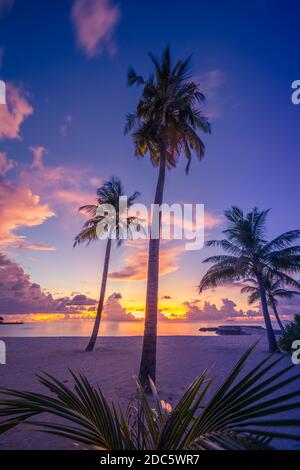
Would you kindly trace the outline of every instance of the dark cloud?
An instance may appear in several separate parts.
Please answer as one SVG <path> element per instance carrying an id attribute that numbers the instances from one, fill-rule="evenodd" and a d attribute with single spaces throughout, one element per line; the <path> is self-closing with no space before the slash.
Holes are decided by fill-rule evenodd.
<path id="1" fill-rule="evenodd" d="M 43 290 L 39 284 L 32 282 L 29 275 L 25 273 L 23 268 L 15 262 L 11 260 L 4 255 L 0 253 L 0 314 L 16 314 L 39 313 L 73 313 L 80 312 L 84 306 L 95 305 L 96 301 L 84 295 L 78 294 L 71 298 L 67 297 L 63 297 L 56 299 L 48 292 Z"/>

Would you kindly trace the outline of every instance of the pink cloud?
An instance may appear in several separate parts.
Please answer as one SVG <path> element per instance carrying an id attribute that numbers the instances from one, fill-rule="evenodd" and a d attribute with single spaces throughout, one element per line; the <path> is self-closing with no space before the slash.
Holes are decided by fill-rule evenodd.
<path id="1" fill-rule="evenodd" d="M 33 153 L 33 162 L 28 165 L 22 165 L 19 174 L 19 179 L 24 184 L 39 194 L 43 196 L 55 211 L 62 209 L 66 209 L 73 213 L 80 206 L 94 200 L 95 198 L 94 190 L 90 188 L 89 178 L 84 178 L 88 170 L 66 165 L 46 165 L 44 162 L 44 156 L 47 151 L 43 146 L 33 146 L 29 148 Z M 86 180 L 88 181 L 88 186 L 84 188 L 82 187 Z"/>
<path id="2" fill-rule="evenodd" d="M 0 175 L 0 211 L 1 215 L 0 236 L 0 246 L 4 246 L 24 243 L 24 237 L 15 234 L 15 231 L 22 227 L 33 227 L 41 224 L 51 217 L 55 215 L 53 211 L 49 208 L 48 204 L 41 203 L 40 198 L 37 194 L 35 194 L 27 187 L 22 185 L 18 185 L 8 179 L 2 175 Z"/>
<path id="3" fill-rule="evenodd" d="M 56 249 L 55 247 L 51 245 L 47 245 L 39 243 L 31 243 L 25 240 L 20 240 L 15 242 L 13 246 L 19 249 L 25 249 L 39 251 L 55 251 Z"/>
<path id="4" fill-rule="evenodd" d="M 72 318 L 72 314 L 77 314 L 79 319 L 82 312 L 86 310 L 88 306 L 96 304 L 96 300 L 91 299 L 84 295 L 77 295 L 72 298 L 66 297 L 55 299 L 50 292 L 45 292 L 40 285 L 32 281 L 30 277 L 19 264 L 11 260 L 0 252 L 0 314 L 27 314 L 56 313 L 65 314 L 65 319 Z M 61 317 L 57 317 L 59 320 Z"/>
<path id="5" fill-rule="evenodd" d="M 32 168 L 42 169 L 43 167 L 43 156 L 46 151 L 46 150 L 44 147 L 40 146 L 31 146 L 30 149 L 33 153 L 34 156 L 32 164 Z"/>
<path id="6" fill-rule="evenodd" d="M 21 139 L 20 133 L 20 129 L 21 125 L 25 119 L 33 113 L 33 109 L 28 100 L 28 94 L 23 90 L 9 83 L 6 84 L 7 100 L 7 105 L 0 105 L 0 140 L 7 139 Z"/>
<path id="7" fill-rule="evenodd" d="M 142 248 L 140 244 L 136 244 L 133 248 L 128 247 L 125 257 L 125 266 L 119 270 L 113 272 L 109 274 L 109 278 L 115 280 L 137 280 L 135 281 L 145 280 L 147 276 L 148 247 L 144 243 Z M 160 252 L 160 276 L 162 276 L 175 271 L 179 268 L 178 259 L 184 250 L 184 246 L 179 245 L 171 247 L 165 246 L 162 245 Z"/>
<path id="8" fill-rule="evenodd" d="M 16 163 L 13 159 L 9 159 L 7 158 L 7 154 L 4 152 L 0 152 L 0 175 L 4 175 L 9 171 L 15 167 Z"/>
<path id="9" fill-rule="evenodd" d="M 29 275 L 24 272 L 23 268 L 0 253 L 0 312 L 3 314 L 17 313 L 50 312 L 60 311 L 65 309 L 65 301 L 53 299 L 52 294 L 43 292 L 39 284 L 32 282 Z"/>
<path id="10" fill-rule="evenodd" d="M 34 241 L 29 241 L 23 236 L 16 232 L 25 227 L 33 227 L 44 223 L 50 217 L 63 215 L 62 223 L 69 227 L 74 220 L 74 215 L 78 213 L 78 206 L 95 201 L 95 191 L 91 183 L 91 177 L 86 169 L 65 165 L 45 165 L 44 156 L 47 151 L 43 146 L 30 146 L 33 156 L 33 161 L 29 164 L 18 163 L 14 160 L 8 158 L 6 152 L 0 152 L 0 208 L 1 212 L 0 235 L 0 247 L 9 246 L 22 249 L 53 251 L 55 247 Z M 7 173 L 13 169 L 13 180 L 7 177 Z"/>
<path id="11" fill-rule="evenodd" d="M 120 300 L 122 299 L 122 295 L 119 293 L 113 293 L 108 297 L 104 307 L 104 318 L 110 321 L 141 321 L 136 318 L 121 305 Z"/>
<path id="12" fill-rule="evenodd" d="M 227 298 L 223 298 L 221 307 L 219 308 L 214 304 L 207 301 L 203 303 L 197 299 L 183 302 L 183 305 L 186 309 L 185 316 L 172 314 L 168 317 L 160 311 L 159 319 L 162 321 L 189 321 L 196 322 L 203 321 L 207 322 L 212 321 L 223 321 L 234 320 L 241 321 L 245 320 L 249 321 L 254 320 L 262 320 L 263 318 L 260 312 L 256 310 L 247 310 L 237 309 L 237 304 L 233 301 Z"/>
<path id="13" fill-rule="evenodd" d="M 85 55 L 89 58 L 99 55 L 106 49 L 111 54 L 115 52 L 115 47 L 112 39 L 115 28 L 120 18 L 120 11 L 118 7 L 112 4 L 111 0 L 74 0 L 71 15 L 72 22 L 75 30 L 78 45 L 83 51 Z"/>

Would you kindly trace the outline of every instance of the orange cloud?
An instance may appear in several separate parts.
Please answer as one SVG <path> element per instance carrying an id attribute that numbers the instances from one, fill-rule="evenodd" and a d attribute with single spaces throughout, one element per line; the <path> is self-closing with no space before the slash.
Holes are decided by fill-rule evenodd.
<path id="1" fill-rule="evenodd" d="M 112 38 L 115 28 L 120 18 L 120 11 L 118 7 L 113 5 L 110 0 L 74 0 L 71 16 L 72 21 L 75 31 L 78 45 L 83 51 L 85 55 L 89 58 L 99 55 L 106 49 L 111 54 L 115 52 L 115 47 Z"/>
<path id="2" fill-rule="evenodd" d="M 79 206 L 87 203 L 95 198 L 94 191 L 87 189 L 82 189 L 82 183 L 86 180 L 82 177 L 86 170 L 65 165 L 50 166 L 45 164 L 43 158 L 47 150 L 41 146 L 31 146 L 30 149 L 33 153 L 33 161 L 31 165 L 23 165 L 19 175 L 20 181 L 25 184 L 39 194 L 43 195 L 51 205 L 56 208 L 62 206 L 65 208 L 67 205 L 71 211 L 77 210 Z"/>
<path id="3" fill-rule="evenodd" d="M 25 119 L 33 113 L 33 109 L 27 100 L 28 97 L 26 92 L 9 83 L 6 84 L 7 98 L 7 105 L 0 105 L 0 140 L 7 139 L 20 139 L 20 129 L 21 125 Z"/>
<path id="4" fill-rule="evenodd" d="M 1 212 L 0 235 L 0 247 L 11 245 L 17 248 L 36 250 L 53 251 L 55 247 L 34 242 L 27 241 L 24 236 L 14 233 L 23 227 L 32 227 L 42 224 L 51 216 L 64 214 L 63 220 L 69 226 L 70 222 L 81 205 L 91 202 L 95 199 L 95 191 L 92 187 L 95 182 L 88 173 L 88 169 L 77 168 L 66 165 L 44 165 L 44 156 L 47 151 L 43 146 L 30 146 L 33 156 L 32 164 L 22 164 L 8 158 L 5 152 L 0 152 L 0 208 Z M 6 176 L 11 169 L 15 169 L 13 181 Z"/>
<path id="5" fill-rule="evenodd" d="M 50 210 L 48 204 L 41 203 L 39 196 L 35 194 L 27 187 L 15 184 L 0 174 L 0 211 L 1 215 L 0 236 L 0 246 L 4 246 L 13 244 L 24 243 L 24 237 L 14 233 L 21 227 L 33 227 L 41 224 L 50 217 L 55 216 L 54 212 Z M 40 249 L 42 249 L 42 245 L 39 245 Z"/>
<path id="6" fill-rule="evenodd" d="M 131 312 L 127 312 L 125 308 L 121 306 L 120 300 L 122 299 L 122 295 L 119 293 L 113 293 L 108 297 L 106 302 L 104 306 L 104 318 L 110 321 L 139 321 L 139 319 L 134 316 Z"/>
<path id="7" fill-rule="evenodd" d="M 115 271 L 109 274 L 109 278 L 115 280 L 134 280 L 138 281 L 145 280 L 147 276 L 148 247 L 143 244 L 143 248 L 137 243 L 133 249 L 128 247 L 127 254 L 125 256 L 125 260 L 126 266 L 118 271 Z M 162 243 L 160 253 L 160 276 L 162 276 L 175 271 L 178 269 L 178 259 L 184 250 L 184 246 L 179 245 L 172 247 L 164 246 Z"/>

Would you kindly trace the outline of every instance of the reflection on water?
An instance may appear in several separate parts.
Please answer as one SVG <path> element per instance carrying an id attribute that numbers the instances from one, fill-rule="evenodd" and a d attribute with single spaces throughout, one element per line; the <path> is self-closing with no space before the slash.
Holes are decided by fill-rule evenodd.
<path id="1" fill-rule="evenodd" d="M 19 337 L 64 336 L 90 336 L 94 322 L 90 320 L 67 320 L 65 321 L 48 321 L 25 323 L 22 325 L 0 325 L 0 337 Z M 211 327 L 220 325 L 220 322 L 190 322 L 164 321 L 159 323 L 158 328 L 158 334 L 161 336 L 186 335 L 202 335 L 209 336 L 216 334 L 212 332 L 199 332 L 199 327 Z M 103 336 L 138 336 L 143 335 L 143 330 L 144 326 L 143 321 L 125 321 L 121 322 L 103 321 L 101 325 L 100 334 Z M 222 321 L 221 324 L 233 324 Z"/>

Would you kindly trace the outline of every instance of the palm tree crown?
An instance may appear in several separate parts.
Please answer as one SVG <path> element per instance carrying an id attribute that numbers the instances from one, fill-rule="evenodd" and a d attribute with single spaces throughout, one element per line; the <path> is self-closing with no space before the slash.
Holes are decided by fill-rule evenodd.
<path id="1" fill-rule="evenodd" d="M 166 168 L 175 168 L 179 154 L 183 153 L 187 159 L 186 173 L 188 172 L 193 152 L 200 159 L 204 156 L 205 148 L 204 144 L 198 135 L 198 131 L 210 132 L 210 125 L 199 109 L 199 105 L 204 99 L 204 95 L 200 92 L 199 87 L 191 78 L 189 74 L 189 59 L 179 61 L 173 66 L 171 60 L 169 47 L 167 46 L 160 61 L 150 54 L 150 58 L 154 66 L 154 73 L 146 79 L 139 75 L 131 68 L 128 73 L 128 85 L 142 85 L 142 93 L 138 101 L 135 112 L 127 115 L 127 123 L 125 127 L 125 134 L 132 133 L 136 157 L 142 157 L 149 152 L 151 163 L 159 168 L 154 201 L 154 211 L 158 212 L 163 200 Z M 149 376 L 155 383 L 156 377 L 156 357 L 159 271 L 159 251 L 160 239 L 150 237 L 149 246 L 147 288 L 146 293 L 145 325 L 142 354 L 139 377 L 141 383 L 146 392 L 150 390 Z M 159 214 L 159 232 L 161 229 L 161 214 Z"/>
<path id="2" fill-rule="evenodd" d="M 115 237 L 118 241 L 118 245 L 122 243 L 121 235 L 127 230 L 130 232 L 130 225 L 139 221 L 134 217 L 127 217 L 121 216 L 119 202 L 121 197 L 125 195 L 121 181 L 117 177 L 112 177 L 109 181 L 105 182 L 101 187 L 97 189 L 97 204 L 84 205 L 78 210 L 91 217 L 85 222 L 81 231 L 75 238 L 74 243 L 74 247 L 79 244 L 84 242 L 89 243 L 98 239 L 98 235 L 105 231 L 108 231 L 110 236 L 116 235 Z M 99 206 L 104 206 L 104 208 L 109 205 L 113 207 L 116 214 L 115 223 L 113 223 L 114 218 L 111 218 L 112 224 L 109 224 L 110 218 L 110 214 L 100 215 L 98 211 Z M 136 191 L 127 200 L 127 207 L 130 208 L 140 194 L 140 193 Z"/>
<path id="3" fill-rule="evenodd" d="M 103 308 L 107 282 L 110 258 L 112 239 L 116 239 L 119 246 L 123 239 L 132 233 L 132 225 L 138 226 L 140 221 L 135 217 L 129 217 L 126 211 L 133 203 L 140 193 L 136 192 L 128 198 L 125 210 L 125 214 L 122 213 L 122 207 L 119 200 L 124 196 L 124 191 L 120 180 L 113 176 L 109 181 L 105 182 L 97 191 L 97 199 L 98 205 L 88 205 L 82 206 L 79 210 L 84 212 L 90 217 L 84 225 L 80 233 L 75 237 L 74 246 L 84 242 L 88 244 L 93 241 L 98 240 L 99 235 L 105 234 L 107 239 L 100 293 L 96 316 L 92 334 L 86 349 L 88 351 L 92 351 L 95 345 L 98 334 Z"/>
<path id="4" fill-rule="evenodd" d="M 178 61 L 173 67 L 171 60 L 169 47 L 167 46 L 160 61 L 150 53 L 150 57 L 156 72 L 146 80 L 130 68 L 128 74 L 128 81 L 129 85 L 137 84 L 143 87 L 142 93 L 134 113 L 127 114 L 127 123 L 125 129 L 125 134 L 132 132 L 136 156 L 141 157 L 149 152 L 152 163 L 158 166 L 161 156 L 161 148 L 165 145 L 166 153 L 166 164 L 169 168 L 176 166 L 177 159 L 183 151 L 188 160 L 187 171 L 188 171 L 193 151 L 200 160 L 204 156 L 205 146 L 197 133 L 198 130 L 206 133 L 210 132 L 210 125 L 197 106 L 206 98 L 199 90 L 199 85 L 192 80 L 189 71 L 190 58 Z"/>

